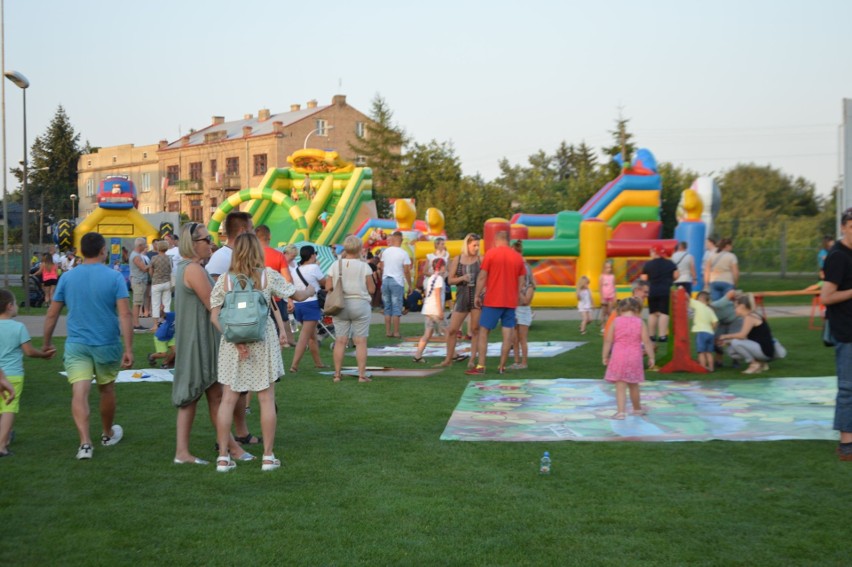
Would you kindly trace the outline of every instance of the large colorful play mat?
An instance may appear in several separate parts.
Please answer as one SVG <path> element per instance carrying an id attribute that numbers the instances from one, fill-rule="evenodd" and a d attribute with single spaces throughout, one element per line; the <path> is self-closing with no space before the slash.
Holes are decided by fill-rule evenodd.
<path id="1" fill-rule="evenodd" d="M 611 419 L 615 411 L 615 386 L 600 379 L 503 380 L 472 381 L 468 384 L 442 435 L 441 440 L 476 441 L 705 441 L 710 440 L 759 441 L 794 439 L 837 440 L 837 432 L 832 430 L 836 384 L 836 377 L 701 381 L 664 381 L 646 382 L 641 387 L 642 402 L 649 412 L 644 416 L 629 415 L 623 420 Z"/>

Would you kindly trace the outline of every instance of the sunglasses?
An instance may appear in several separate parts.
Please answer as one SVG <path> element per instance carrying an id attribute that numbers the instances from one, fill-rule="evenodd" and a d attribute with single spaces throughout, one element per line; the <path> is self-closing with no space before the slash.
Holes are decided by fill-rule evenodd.
<path id="1" fill-rule="evenodd" d="M 213 243 L 212 242 L 212 237 L 209 235 L 203 238 L 193 238 L 193 241 L 196 242 L 201 241 L 205 241 L 209 244 Z"/>

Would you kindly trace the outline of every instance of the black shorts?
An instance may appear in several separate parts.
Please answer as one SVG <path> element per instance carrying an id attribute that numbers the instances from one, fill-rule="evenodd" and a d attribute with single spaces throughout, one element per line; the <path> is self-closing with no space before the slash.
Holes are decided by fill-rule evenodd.
<path id="1" fill-rule="evenodd" d="M 669 314 L 669 295 L 662 296 L 649 296 L 648 299 L 649 313 L 651 314 L 656 313 Z"/>

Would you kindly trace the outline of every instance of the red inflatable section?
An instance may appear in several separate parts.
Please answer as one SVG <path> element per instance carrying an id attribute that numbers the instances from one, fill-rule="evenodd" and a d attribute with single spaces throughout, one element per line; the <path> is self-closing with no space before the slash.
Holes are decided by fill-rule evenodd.
<path id="1" fill-rule="evenodd" d="M 529 238 L 529 234 L 528 227 L 524 225 L 512 224 L 510 230 L 510 238 L 512 241 L 517 240 L 526 240 Z"/>
<path id="2" fill-rule="evenodd" d="M 660 369 L 660 373 L 686 372 L 695 373 L 707 373 L 707 370 L 691 358 L 690 332 L 687 309 L 688 305 L 688 298 L 686 292 L 683 288 L 678 288 L 672 301 L 672 309 L 673 343 L 671 360 Z"/>
<path id="3" fill-rule="evenodd" d="M 608 258 L 649 256 L 651 249 L 655 247 L 663 250 L 666 257 L 671 257 L 675 250 L 677 245 L 677 240 L 608 240 L 606 247 L 606 254 Z"/>
<path id="4" fill-rule="evenodd" d="M 494 238 L 497 232 L 504 231 L 510 234 L 511 230 L 511 226 L 508 220 L 498 218 L 494 218 L 487 221 L 484 226 L 483 238 L 484 242 L 485 252 L 494 246 Z"/>
<path id="5" fill-rule="evenodd" d="M 572 259 L 554 259 L 550 260 L 544 260 L 540 262 L 532 268 L 533 278 L 537 285 L 549 285 L 570 286 L 575 285 L 576 275 L 576 262 Z"/>
<path id="6" fill-rule="evenodd" d="M 662 221 L 649 221 L 647 222 L 623 222 L 619 224 L 613 232 L 611 238 L 617 240 L 647 240 L 660 239 L 662 232 Z"/>

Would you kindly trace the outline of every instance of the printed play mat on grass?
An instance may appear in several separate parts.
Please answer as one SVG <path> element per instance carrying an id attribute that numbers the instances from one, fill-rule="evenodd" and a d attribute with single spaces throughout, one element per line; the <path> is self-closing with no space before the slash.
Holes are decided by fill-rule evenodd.
<path id="1" fill-rule="evenodd" d="M 790 439 L 837 440 L 837 434 L 832 428 L 837 381 L 835 377 L 779 378 L 746 380 L 688 381 L 663 381 L 645 382 L 641 387 L 642 404 L 649 412 L 644 416 L 629 415 L 623 420 L 610 419 L 615 412 L 615 386 L 600 379 L 504 380 L 473 381 L 469 383 L 441 436 L 441 440 L 478 441 L 704 441 L 709 440 L 760 441 Z"/>
<path id="2" fill-rule="evenodd" d="M 173 382 L 173 375 L 171 370 L 163 369 L 150 368 L 148 369 L 139 369 L 123 370 L 119 371 L 115 383 L 134 383 L 157 382 Z M 68 375 L 64 371 L 59 373 L 64 376 Z"/>
<path id="3" fill-rule="evenodd" d="M 548 342 L 528 342 L 528 358 L 547 358 L 556 356 L 582 346 L 585 342 L 552 341 Z M 381 356 L 398 356 L 413 357 L 417 348 L 417 343 L 403 342 L 398 344 L 381 347 L 368 348 L 368 357 Z M 442 343 L 430 343 L 429 343 L 423 353 L 422 357 L 446 357 L 446 345 Z M 488 356 L 499 357 L 501 348 L 501 342 L 489 342 L 488 347 Z M 456 355 L 470 355 L 470 342 L 459 342 L 456 346 Z M 354 350 L 348 354 L 354 356 Z"/>

